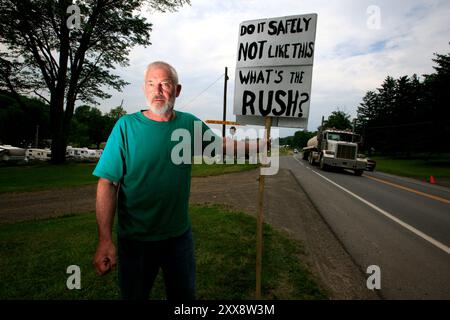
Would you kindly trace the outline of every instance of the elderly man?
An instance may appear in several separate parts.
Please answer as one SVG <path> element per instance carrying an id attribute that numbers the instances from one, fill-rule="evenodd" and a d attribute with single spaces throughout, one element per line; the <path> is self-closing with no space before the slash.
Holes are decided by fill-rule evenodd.
<path id="1" fill-rule="evenodd" d="M 191 163 L 175 164 L 171 158 L 171 151 L 175 143 L 171 139 L 172 132 L 177 129 L 186 129 L 194 136 L 194 123 L 201 120 L 190 114 L 174 110 L 175 99 L 179 96 L 181 89 L 176 70 L 167 63 L 158 61 L 150 64 L 147 68 L 145 75 L 144 91 L 149 109 L 124 116 L 118 120 L 108 140 L 104 151 L 93 173 L 99 178 L 97 190 L 96 213 L 98 228 L 98 244 L 93 263 L 98 273 L 102 275 L 108 273 L 116 264 L 116 249 L 112 239 L 112 228 L 116 207 L 118 214 L 118 271 L 121 294 L 124 299 L 148 299 L 152 286 L 161 267 L 166 289 L 167 300 L 195 300 L 195 269 L 194 248 L 188 208 L 191 174 Z M 209 129 L 204 123 L 200 121 L 203 132 Z"/>

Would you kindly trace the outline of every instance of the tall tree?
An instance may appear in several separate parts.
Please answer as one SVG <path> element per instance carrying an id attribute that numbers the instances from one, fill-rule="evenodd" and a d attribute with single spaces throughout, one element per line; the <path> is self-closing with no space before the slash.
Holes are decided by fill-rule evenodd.
<path id="1" fill-rule="evenodd" d="M 383 124 L 387 124 L 392 125 L 393 121 L 393 112 L 395 101 L 396 89 L 395 91 L 396 83 L 395 78 L 388 76 L 383 83 L 379 89 L 378 87 L 378 98 L 379 102 L 377 106 L 378 110 L 379 119 Z"/>
<path id="2" fill-rule="evenodd" d="M 129 61 L 127 57 L 131 49 L 137 45 L 150 45 L 151 24 L 138 13 L 145 5 L 160 11 L 175 11 L 190 0 L 81 0 L 74 3 L 70 0 L 0 0 L 0 89 L 10 91 L 19 103 L 21 93 L 35 93 L 50 104 L 50 123 L 52 135 L 52 163 L 60 163 L 65 161 L 65 153 L 71 120 L 76 100 L 96 104 L 96 98 L 105 99 L 111 97 L 103 88 L 112 88 L 120 91 L 127 83 L 111 72 L 117 65 L 127 66 Z"/>
<path id="3" fill-rule="evenodd" d="M 446 137 L 450 136 L 450 110 L 449 106 L 450 96 L 450 52 L 445 55 L 435 53 L 435 58 L 431 60 L 437 64 L 433 67 L 436 72 L 429 75 L 425 75 L 425 80 L 424 82 L 427 93 L 428 102 L 431 108 L 430 115 L 433 124 L 432 139 L 433 150 L 442 152 L 445 151 L 450 151 L 449 143 L 443 143 Z"/>
<path id="4" fill-rule="evenodd" d="M 301 149 L 307 146 L 307 144 L 308 140 L 315 136 L 318 133 L 316 132 L 310 132 L 306 130 L 302 131 L 296 131 L 294 135 L 294 145 L 300 149 Z"/>
<path id="5" fill-rule="evenodd" d="M 368 91 L 362 99 L 362 102 L 357 109 L 357 122 L 361 124 L 366 124 L 373 121 L 378 117 L 378 111 L 380 102 L 377 93 L 373 91 Z"/>

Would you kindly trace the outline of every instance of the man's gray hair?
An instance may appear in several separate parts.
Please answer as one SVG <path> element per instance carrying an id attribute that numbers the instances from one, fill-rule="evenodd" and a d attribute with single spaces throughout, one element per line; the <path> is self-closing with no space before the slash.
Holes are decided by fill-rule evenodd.
<path id="1" fill-rule="evenodd" d="M 148 70 L 154 67 L 161 67 L 165 68 L 171 73 L 171 77 L 175 85 L 178 85 L 178 76 L 177 72 L 174 67 L 167 63 L 163 61 L 157 61 L 150 63 L 147 67 L 145 71 L 145 77 L 147 74 Z"/>

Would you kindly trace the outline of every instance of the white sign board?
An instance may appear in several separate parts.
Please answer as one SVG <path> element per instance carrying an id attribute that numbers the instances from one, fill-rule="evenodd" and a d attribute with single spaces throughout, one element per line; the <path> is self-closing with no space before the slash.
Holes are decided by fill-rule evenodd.
<path id="1" fill-rule="evenodd" d="M 272 122 L 274 126 L 302 127 L 306 128 L 309 112 L 313 59 L 317 18 L 317 14 L 302 15 L 247 21 L 240 23 L 235 79 L 234 112 L 238 123 L 255 124 L 264 124 L 264 116 L 274 117 Z"/>

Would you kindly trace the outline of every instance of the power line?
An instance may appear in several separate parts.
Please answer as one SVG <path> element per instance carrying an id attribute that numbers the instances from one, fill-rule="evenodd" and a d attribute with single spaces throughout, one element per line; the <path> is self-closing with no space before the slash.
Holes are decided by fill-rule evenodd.
<path id="1" fill-rule="evenodd" d="M 224 74 L 222 74 L 213 82 L 205 89 L 201 92 L 195 97 L 186 104 L 181 107 L 180 108 L 180 109 L 184 108 L 188 106 L 193 102 L 205 92 L 210 88 L 224 76 Z"/>

